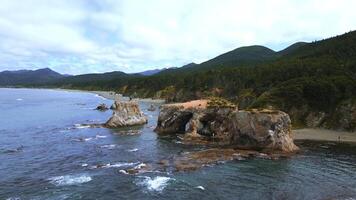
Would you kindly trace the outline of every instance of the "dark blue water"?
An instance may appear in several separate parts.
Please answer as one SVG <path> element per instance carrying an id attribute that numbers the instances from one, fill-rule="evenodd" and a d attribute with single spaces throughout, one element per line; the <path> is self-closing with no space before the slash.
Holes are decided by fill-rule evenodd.
<path id="1" fill-rule="evenodd" d="M 289 159 L 273 160 L 254 159 L 242 161 L 232 161 L 221 164 L 209 166 L 190 172 L 161 171 L 153 170 L 149 172 L 133 175 L 125 174 L 123 170 L 142 164 L 153 164 L 188 150 L 193 151 L 196 147 L 188 147 L 167 139 L 158 138 L 152 129 L 156 123 L 158 111 L 152 112 L 146 111 L 150 103 L 141 103 L 141 108 L 149 117 L 149 124 L 134 129 L 141 132 L 137 135 L 122 134 L 122 130 L 113 130 L 102 128 L 89 128 L 79 124 L 98 123 L 105 122 L 111 115 L 111 111 L 103 112 L 92 110 L 100 103 L 110 104 L 113 102 L 90 93 L 32 89 L 0 89 L 0 199 L 356 199 L 356 146 L 332 143 L 298 142 L 304 152 Z M 105 167 L 95 168 L 99 165 Z"/>

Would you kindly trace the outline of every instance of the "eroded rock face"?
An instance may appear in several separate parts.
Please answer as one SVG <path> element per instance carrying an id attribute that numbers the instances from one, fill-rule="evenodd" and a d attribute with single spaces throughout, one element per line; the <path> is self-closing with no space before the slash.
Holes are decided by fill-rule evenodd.
<path id="1" fill-rule="evenodd" d="M 147 123 L 147 119 L 145 115 L 140 111 L 139 107 L 138 102 L 134 101 L 115 101 L 114 106 L 113 115 L 105 124 L 106 127 L 113 128 L 125 127 L 129 126 L 140 125 Z"/>
<path id="2" fill-rule="evenodd" d="M 280 151 L 287 152 L 293 152 L 299 148 L 294 144 L 291 134 L 291 122 L 288 114 L 280 111 L 264 110 L 239 111 L 233 107 L 209 107 L 207 100 L 202 100 L 179 104 L 170 104 L 162 106 L 160 112 L 157 126 L 155 131 L 160 134 L 183 134 L 184 140 L 194 143 L 196 141 L 198 144 L 202 140 L 208 140 L 220 145 L 234 145 L 240 148 L 247 149 Z"/>

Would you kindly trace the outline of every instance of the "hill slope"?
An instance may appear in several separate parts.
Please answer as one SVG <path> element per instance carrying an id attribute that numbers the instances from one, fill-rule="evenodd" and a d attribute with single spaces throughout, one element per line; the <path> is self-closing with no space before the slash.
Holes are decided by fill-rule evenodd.
<path id="1" fill-rule="evenodd" d="M 26 70 L 10 71 L 6 71 L 0 72 L 0 85 L 3 86 L 26 85 L 24 84 L 36 84 L 45 83 L 63 78 L 66 77 L 48 68 L 43 68 L 45 69 L 31 70 Z"/>

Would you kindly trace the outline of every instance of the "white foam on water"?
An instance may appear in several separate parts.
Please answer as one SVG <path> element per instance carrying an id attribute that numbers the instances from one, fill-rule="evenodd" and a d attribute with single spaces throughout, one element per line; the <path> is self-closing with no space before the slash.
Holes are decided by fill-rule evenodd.
<path id="1" fill-rule="evenodd" d="M 128 175 L 129 173 L 127 171 L 123 170 L 119 170 L 120 173 Z"/>
<path id="2" fill-rule="evenodd" d="M 110 166 L 108 167 L 115 168 L 124 167 L 133 166 L 139 164 L 137 162 L 133 163 L 131 162 L 129 163 L 119 163 L 109 164 Z"/>
<path id="3" fill-rule="evenodd" d="M 104 148 L 113 149 L 117 146 L 115 144 L 111 144 L 109 145 L 102 145 L 101 148 Z"/>
<path id="4" fill-rule="evenodd" d="M 195 188 L 203 190 L 204 190 L 206 189 L 202 186 L 199 186 L 195 187 Z"/>
<path id="5" fill-rule="evenodd" d="M 104 100 L 105 100 L 107 99 L 98 94 L 95 94 L 95 96 Z"/>
<path id="6" fill-rule="evenodd" d="M 59 176 L 53 177 L 47 180 L 51 181 L 49 182 L 57 186 L 74 185 L 75 185 L 88 182 L 92 180 L 92 179 L 90 176 L 86 175 L 67 175 L 63 176 Z"/>
<path id="7" fill-rule="evenodd" d="M 21 98 L 19 98 L 15 100 L 19 101 L 23 101 L 23 99 Z"/>
<path id="8" fill-rule="evenodd" d="M 138 165 L 133 168 L 135 169 L 140 169 L 147 166 L 145 163 L 142 163 L 138 164 Z"/>
<path id="9" fill-rule="evenodd" d="M 85 167 L 89 166 L 88 165 L 87 163 L 84 163 L 80 166 Z"/>
<path id="10" fill-rule="evenodd" d="M 11 197 L 9 198 L 5 199 L 7 200 L 21 200 L 21 198 L 19 197 Z"/>
<path id="11" fill-rule="evenodd" d="M 98 139 L 103 138 L 107 138 L 107 136 L 103 135 L 96 135 L 96 137 L 94 138 Z"/>
<path id="12" fill-rule="evenodd" d="M 153 178 L 145 176 L 143 181 L 139 182 L 138 181 L 138 185 L 145 186 L 150 191 L 154 191 L 159 192 L 163 191 L 166 186 L 168 185 L 169 181 L 173 180 L 175 180 L 169 177 L 158 176 Z"/>
<path id="13" fill-rule="evenodd" d="M 74 125 L 76 129 L 79 129 L 90 128 L 90 126 L 89 125 L 75 124 Z"/>
<path id="14" fill-rule="evenodd" d="M 89 141 L 93 139 L 94 138 L 84 138 L 84 141 Z"/>
<path id="15" fill-rule="evenodd" d="M 139 150 L 136 148 L 132 149 L 129 149 L 128 152 L 135 152 Z"/>
<path id="16" fill-rule="evenodd" d="M 115 168 L 128 167 L 133 166 L 138 164 L 138 162 L 133 163 L 131 162 L 126 163 L 124 162 L 121 162 L 117 163 L 112 163 L 114 164 L 109 163 L 105 164 L 101 164 L 90 167 L 91 169 L 106 168 Z"/>

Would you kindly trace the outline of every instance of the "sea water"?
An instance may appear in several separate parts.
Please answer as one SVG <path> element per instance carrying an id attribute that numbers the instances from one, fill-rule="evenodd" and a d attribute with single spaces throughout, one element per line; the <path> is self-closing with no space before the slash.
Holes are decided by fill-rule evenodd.
<path id="1" fill-rule="evenodd" d="M 206 166 L 198 170 L 186 172 L 177 172 L 173 170 L 154 170 L 137 174 L 128 174 L 127 169 L 153 164 L 184 152 L 199 150 L 197 147 L 184 145 L 174 140 L 159 137 L 153 132 L 159 111 L 147 111 L 151 103 L 140 103 L 141 108 L 149 118 L 148 125 L 133 128 L 140 134 L 121 134 L 117 131 L 104 128 L 91 128 L 86 124 L 96 124 L 103 123 L 112 115 L 111 111 L 101 112 L 93 109 L 100 103 L 112 104 L 111 100 L 104 99 L 92 93 L 44 89 L 0 89 L 0 199 L 194 199 L 356 199 L 356 146 L 352 145 L 326 142 L 297 142 L 303 151 L 291 158 L 278 160 L 252 159 L 241 161 L 232 161 Z"/>

